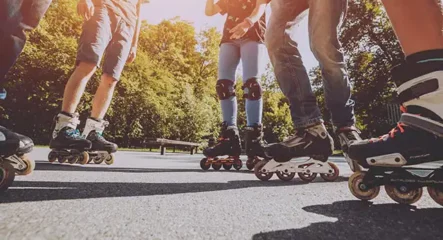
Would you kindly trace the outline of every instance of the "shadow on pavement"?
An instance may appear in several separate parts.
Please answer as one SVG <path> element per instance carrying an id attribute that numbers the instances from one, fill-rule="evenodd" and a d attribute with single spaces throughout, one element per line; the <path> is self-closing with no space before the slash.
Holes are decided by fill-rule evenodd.
<path id="1" fill-rule="evenodd" d="M 363 239 L 367 240 L 374 239 L 378 240 L 387 239 L 391 240 L 396 239 L 443 239 L 443 208 L 438 208 L 418 209 L 412 206 L 396 204 L 388 204 L 372 205 L 371 203 L 360 201 L 344 201 L 326 205 L 318 205 L 303 207 L 305 211 L 339 219 L 335 222 L 324 222 L 314 223 L 305 228 L 276 231 L 256 234 L 251 238 L 254 240 L 266 240 L 277 239 L 281 240 L 290 239 Z"/>
<path id="2" fill-rule="evenodd" d="M 127 183 L 105 182 L 100 183 L 94 182 L 54 182 L 32 181 L 16 181 L 8 191 L 0 196 L 0 204 L 5 203 L 40 201 L 76 199 L 122 197 L 146 196 L 204 192 L 228 190 L 255 187 L 280 187 L 307 184 L 301 181 L 285 182 L 278 180 L 263 182 L 259 180 L 252 180 L 250 181 L 230 181 L 226 183 L 213 183 L 209 182 L 191 183 Z"/>

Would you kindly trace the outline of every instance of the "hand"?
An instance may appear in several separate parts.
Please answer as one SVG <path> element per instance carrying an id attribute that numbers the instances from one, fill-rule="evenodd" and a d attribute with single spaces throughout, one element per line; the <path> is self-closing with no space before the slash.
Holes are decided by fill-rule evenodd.
<path id="1" fill-rule="evenodd" d="M 232 33 L 231 38 L 232 39 L 239 39 L 244 36 L 253 25 L 253 24 L 249 19 L 245 19 L 244 21 L 240 23 L 229 31 Z"/>
<path id="2" fill-rule="evenodd" d="M 83 19 L 87 21 L 88 20 L 93 16 L 94 12 L 94 5 L 92 1 L 90 0 L 80 0 L 78 3 L 77 7 L 77 11 L 79 15 L 83 17 Z"/>
<path id="3" fill-rule="evenodd" d="M 130 51 L 127 61 L 127 63 L 133 63 L 136 57 L 137 47 L 138 46 L 133 46 Z"/>

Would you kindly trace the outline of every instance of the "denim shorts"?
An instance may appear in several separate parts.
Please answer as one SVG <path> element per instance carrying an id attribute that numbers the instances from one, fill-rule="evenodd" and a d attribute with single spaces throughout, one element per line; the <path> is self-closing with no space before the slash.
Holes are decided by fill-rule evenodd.
<path id="1" fill-rule="evenodd" d="M 104 55 L 103 68 L 103 73 L 112 77 L 116 80 L 119 80 L 131 49 L 135 28 L 104 6 L 96 6 L 93 16 L 83 24 L 83 30 L 79 42 L 77 57 L 77 65 L 81 62 L 93 63 L 99 66 Z"/>

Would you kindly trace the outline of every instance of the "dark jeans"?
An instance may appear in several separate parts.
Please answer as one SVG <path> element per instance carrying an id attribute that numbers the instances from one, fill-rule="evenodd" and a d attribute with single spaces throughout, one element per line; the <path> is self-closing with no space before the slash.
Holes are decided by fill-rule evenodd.
<path id="1" fill-rule="evenodd" d="M 34 29 L 44 15 L 52 1 L 53 0 L 0 0 L 0 90 L 4 84 L 5 76 L 14 64 L 22 51 L 26 42 L 26 36 L 25 32 Z"/>

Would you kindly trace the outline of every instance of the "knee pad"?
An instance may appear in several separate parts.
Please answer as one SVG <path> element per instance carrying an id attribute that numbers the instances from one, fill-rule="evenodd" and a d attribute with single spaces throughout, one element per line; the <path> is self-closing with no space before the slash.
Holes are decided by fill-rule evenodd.
<path id="1" fill-rule="evenodd" d="M 243 84 L 242 88 L 244 91 L 244 98 L 250 100 L 258 100 L 262 98 L 262 89 L 260 84 L 255 77 L 250 79 L 248 79 L 244 85 Z"/>
<path id="2" fill-rule="evenodd" d="M 225 100 L 230 98 L 236 96 L 235 91 L 234 82 L 230 80 L 224 79 L 220 80 L 218 80 L 216 86 L 216 91 L 218 95 L 220 100 Z"/>

